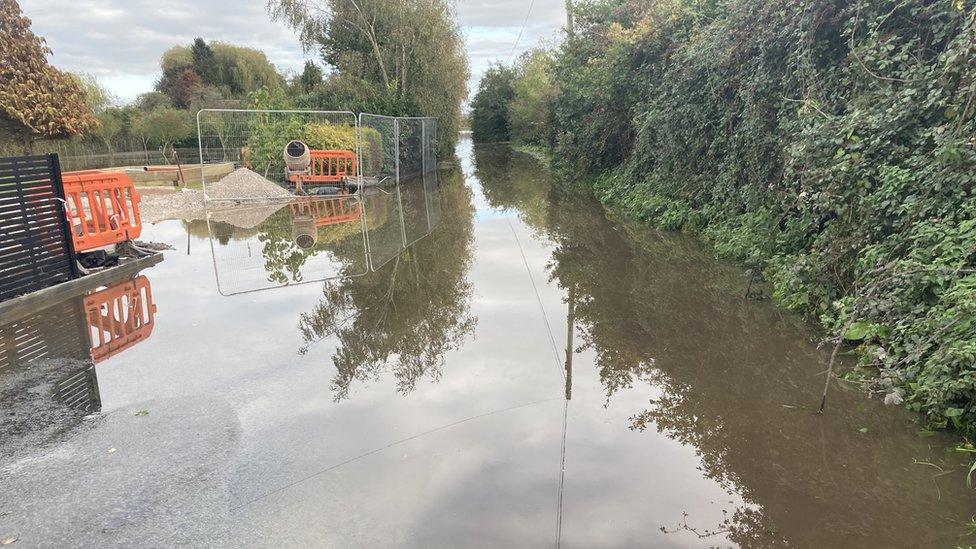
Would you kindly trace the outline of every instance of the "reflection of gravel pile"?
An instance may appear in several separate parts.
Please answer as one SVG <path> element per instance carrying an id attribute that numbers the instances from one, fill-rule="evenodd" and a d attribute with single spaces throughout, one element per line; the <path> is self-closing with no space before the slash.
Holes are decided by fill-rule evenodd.
<path id="1" fill-rule="evenodd" d="M 250 170 L 242 168 L 235 171 L 208 187 L 208 194 L 211 199 L 223 202 L 212 206 L 212 209 L 231 204 L 234 200 L 255 198 L 279 201 L 293 197 L 291 193 L 273 182 Z M 201 190 L 184 190 L 179 192 L 157 193 L 143 193 L 140 205 L 141 216 L 144 222 L 153 223 L 169 219 L 205 219 L 204 196 Z M 252 227 L 279 209 L 280 205 L 271 206 L 265 205 L 268 210 L 267 216 L 258 211 L 249 212 L 240 218 L 245 222 L 255 224 L 247 226 L 227 221 L 244 228 Z M 260 215 L 265 216 L 257 221 Z"/>
<path id="2" fill-rule="evenodd" d="M 287 202 L 276 202 L 275 204 L 255 205 L 251 206 L 241 205 L 217 211 L 211 211 L 211 220 L 221 222 L 227 223 L 236 227 L 246 229 L 254 228 L 262 224 L 272 215 L 282 208 L 287 206 Z"/>

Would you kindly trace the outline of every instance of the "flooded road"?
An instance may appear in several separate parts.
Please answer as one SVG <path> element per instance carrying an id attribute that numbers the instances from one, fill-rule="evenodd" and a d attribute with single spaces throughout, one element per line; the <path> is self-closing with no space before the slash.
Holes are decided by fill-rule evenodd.
<path id="1" fill-rule="evenodd" d="M 162 264 L 23 319 L 0 319 L 0 400 L 6 412 L 0 427 L 0 537 L 17 536 L 21 545 L 214 545 L 502 547 L 944 547 L 971 544 L 966 528 L 976 510 L 976 495 L 965 487 L 964 459 L 945 450 L 952 438 L 923 435 L 908 413 L 835 386 L 826 416 L 814 415 L 827 359 L 803 324 L 766 303 L 745 300 L 742 270 L 715 261 L 698 243 L 612 218 L 588 193 L 554 182 L 536 160 L 502 146 L 475 147 L 463 139 L 456 162 L 429 179 L 369 194 L 359 203 L 308 203 L 211 215 L 210 222 L 165 222 L 146 229 L 142 238 L 173 244 Z M 120 330 L 95 328 L 114 305 L 138 313 Z"/>

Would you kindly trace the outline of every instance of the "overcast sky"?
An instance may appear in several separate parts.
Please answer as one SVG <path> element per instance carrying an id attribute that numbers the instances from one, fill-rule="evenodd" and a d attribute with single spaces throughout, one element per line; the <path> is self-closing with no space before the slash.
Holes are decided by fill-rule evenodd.
<path id="1" fill-rule="evenodd" d="M 187 44 L 197 37 L 249 46 L 263 50 L 280 71 L 300 71 L 305 59 L 295 33 L 267 17 L 264 0 L 20 0 L 21 7 L 32 20 L 34 32 L 45 38 L 54 53 L 50 61 L 63 70 L 92 73 L 124 102 L 150 89 L 159 75 L 159 59 L 163 51 L 175 44 Z M 491 1 L 457 0 L 458 18 L 465 37 L 472 73 L 471 88 L 475 86 L 479 77 L 492 61 L 508 62 L 529 6 L 528 0 L 507 0 Z M 564 0 L 535 0 L 516 53 L 540 44 L 553 44 L 559 37 L 559 30 L 565 19 Z"/>

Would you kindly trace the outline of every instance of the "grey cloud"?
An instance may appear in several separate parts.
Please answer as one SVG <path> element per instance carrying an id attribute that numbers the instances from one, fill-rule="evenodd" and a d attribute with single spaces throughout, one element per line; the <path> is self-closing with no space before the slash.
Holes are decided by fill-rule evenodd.
<path id="1" fill-rule="evenodd" d="M 151 75 L 157 72 L 159 58 L 164 51 L 175 44 L 186 44 L 196 37 L 248 45 L 264 50 L 271 61 L 281 69 L 296 69 L 304 63 L 304 57 L 295 34 L 280 24 L 271 22 L 265 10 L 263 1 L 239 2 L 224 0 L 198 2 L 185 0 L 21 0 L 22 9 L 33 21 L 34 32 L 46 38 L 54 54 L 51 61 L 65 70 L 89 72 L 102 77 L 118 74 Z"/>
<path id="2" fill-rule="evenodd" d="M 20 0 L 24 12 L 32 19 L 35 32 L 45 38 L 53 51 L 52 62 L 65 70 L 91 73 L 100 78 L 115 81 L 126 78 L 148 84 L 158 72 L 159 58 L 164 51 L 175 44 L 187 44 L 196 37 L 246 45 L 263 50 L 280 70 L 299 71 L 306 58 L 295 33 L 280 23 L 272 22 L 266 12 L 263 0 Z M 466 35 L 474 83 L 492 61 L 508 62 L 515 38 L 529 8 L 529 0 L 504 0 L 492 2 L 460 0 L 456 4 L 458 20 Z M 518 52 L 555 39 L 564 20 L 564 0 L 535 0 Z"/>
<path id="3" fill-rule="evenodd" d="M 505 27 L 513 27 L 518 28 L 523 22 L 531 0 L 506 0 L 489 2 L 474 0 L 459 0 L 457 4 L 457 10 L 459 21 L 462 26 Z M 529 20 L 529 25 L 543 25 L 556 28 L 565 21 L 565 5 L 564 0 L 535 0 Z"/>

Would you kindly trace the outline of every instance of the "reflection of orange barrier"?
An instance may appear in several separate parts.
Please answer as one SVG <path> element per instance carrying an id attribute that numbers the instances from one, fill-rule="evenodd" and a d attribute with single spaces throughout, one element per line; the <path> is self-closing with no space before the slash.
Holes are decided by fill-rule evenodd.
<path id="1" fill-rule="evenodd" d="M 83 299 L 88 322 L 92 355 L 97 364 L 149 338 L 153 329 L 156 307 L 153 302 L 150 282 L 144 275 L 118 283 L 108 288 L 92 293 Z"/>
<path id="2" fill-rule="evenodd" d="M 139 211 L 139 196 L 131 179 L 125 173 L 91 170 L 63 173 L 62 178 L 75 251 L 80 252 L 89 251 L 140 237 L 142 226 Z"/>
<path id="3" fill-rule="evenodd" d="M 362 208 L 359 200 L 348 198 L 309 198 L 309 199 L 290 203 L 290 208 L 293 219 L 304 216 L 315 218 L 316 227 L 323 227 L 357 221 L 362 217 Z"/>
<path id="4" fill-rule="evenodd" d="M 346 150 L 309 150 L 310 164 L 307 173 L 289 173 L 288 178 L 291 183 L 314 184 L 341 184 L 348 177 L 355 177 L 357 173 L 357 160 L 354 152 Z"/>

